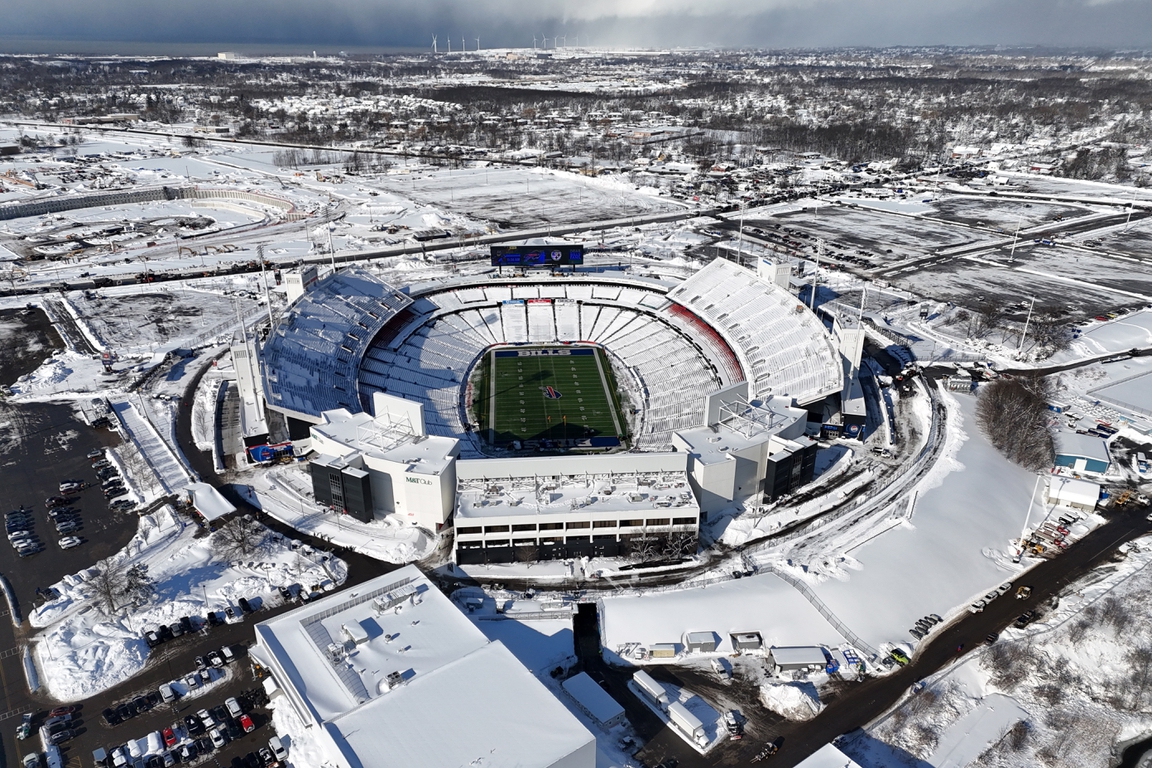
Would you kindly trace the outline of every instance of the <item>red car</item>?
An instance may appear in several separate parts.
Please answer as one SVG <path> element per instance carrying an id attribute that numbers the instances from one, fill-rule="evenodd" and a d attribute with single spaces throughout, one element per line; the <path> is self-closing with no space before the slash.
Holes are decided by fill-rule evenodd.
<path id="1" fill-rule="evenodd" d="M 172 728 L 170 727 L 165 727 L 161 733 L 165 746 L 169 748 L 175 746 L 178 740 Z"/>
<path id="2" fill-rule="evenodd" d="M 49 712 L 47 716 L 49 719 L 75 713 L 77 709 L 75 706 L 63 706 L 54 709 Z"/>
<path id="3" fill-rule="evenodd" d="M 249 733 L 255 730 L 255 726 L 249 715 L 243 713 L 238 720 L 239 723 L 245 733 Z"/>

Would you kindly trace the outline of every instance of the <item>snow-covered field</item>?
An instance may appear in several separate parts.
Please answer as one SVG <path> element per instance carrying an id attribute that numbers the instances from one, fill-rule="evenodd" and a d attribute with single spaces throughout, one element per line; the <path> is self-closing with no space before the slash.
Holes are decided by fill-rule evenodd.
<path id="1" fill-rule="evenodd" d="M 348 574 L 344 562 L 266 530 L 255 550 L 235 561 L 221 557 L 211 537 L 197 536 L 198 528 L 166 507 L 140 520 L 138 533 L 123 550 L 109 560 L 118 568 L 145 565 L 156 591 L 141 604 L 104 615 L 92 585 L 94 569 L 105 567 L 103 563 L 81 571 L 53 586 L 60 596 L 30 612 L 29 622 L 41 630 L 35 641 L 35 657 L 42 684 L 55 700 L 77 701 L 123 681 L 145 668 L 149 652 L 142 635 L 160 624 L 170 624 L 185 616 L 200 616 L 235 605 L 240 597 L 261 599 L 267 606 L 281 602 L 276 587 L 298 583 L 306 588 L 326 582 L 341 584 Z"/>

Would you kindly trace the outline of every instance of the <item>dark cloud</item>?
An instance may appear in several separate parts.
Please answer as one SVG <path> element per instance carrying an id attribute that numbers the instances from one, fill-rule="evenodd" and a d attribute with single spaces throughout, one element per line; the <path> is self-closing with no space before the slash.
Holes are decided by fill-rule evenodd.
<path id="1" fill-rule="evenodd" d="M 463 37 L 471 50 L 478 35 L 485 47 L 529 47 L 534 34 L 539 38 L 566 35 L 569 46 L 578 41 L 599 46 L 695 46 L 789 48 L 858 45 L 1032 45 L 1116 48 L 1152 48 L 1152 3 L 1147 0 L 879 0 L 711 0 L 473 0 L 439 0 L 404 2 L 397 0 L 65 0 L 0 0 L 0 17 L 5 20 L 3 35 L 48 40 L 201 43 L 370 48 L 427 47 L 436 33 L 444 50 L 449 34 L 455 50 Z"/>

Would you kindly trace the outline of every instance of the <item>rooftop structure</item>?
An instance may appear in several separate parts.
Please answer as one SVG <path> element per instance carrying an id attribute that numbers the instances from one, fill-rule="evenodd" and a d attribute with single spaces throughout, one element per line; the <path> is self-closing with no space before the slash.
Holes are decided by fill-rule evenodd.
<path id="1" fill-rule="evenodd" d="M 668 298 L 696 314 L 718 331 L 737 354 L 751 387 L 750 397 L 761 398 L 771 395 L 787 395 L 801 404 L 809 404 L 843 389 L 843 370 L 840 354 L 818 318 L 785 289 L 745 268 L 723 259 L 716 259 L 668 293 Z"/>
<path id="2" fill-rule="evenodd" d="M 510 459 L 462 460 L 456 463 L 458 493 L 455 525 L 457 561 L 462 563 L 510 561 L 627 554 L 642 539 L 680 534 L 695 538 L 701 512 L 686 475 L 688 457 L 681 453 L 631 453 L 587 456 L 550 456 Z"/>
<path id="3" fill-rule="evenodd" d="M 312 448 L 320 455 L 311 465 L 314 493 L 318 501 L 339 507 L 365 521 L 391 514 L 397 514 L 414 524 L 435 530 L 445 522 L 451 510 L 455 495 L 455 459 L 459 452 L 458 441 L 453 438 L 427 435 L 420 404 L 377 392 L 372 399 L 376 416 L 339 409 L 321 413 L 322 422 L 310 428 Z M 341 477 L 332 478 L 333 471 Z"/>
<path id="4" fill-rule="evenodd" d="M 500 642 L 491 642 L 414 567 L 408 566 L 257 625 L 253 654 L 271 673 L 307 728 L 317 728 L 317 739 L 326 749 L 326 763 L 340 768 L 485 765 L 494 768 L 592 768 L 595 764 L 595 739 Z M 445 727 L 432 729 L 448 712 L 451 716 Z"/>
<path id="5" fill-rule="evenodd" d="M 342 407 L 354 413 L 361 410 L 357 392 L 357 375 L 363 353 L 383 326 L 411 303 L 410 298 L 361 268 L 347 268 L 320 280 L 284 312 L 269 335 L 262 351 L 264 383 L 268 406 L 307 423 L 317 423 L 324 411 Z"/>
<path id="6" fill-rule="evenodd" d="M 791 406 L 782 398 L 769 397 L 762 403 L 752 404 L 747 398 L 749 384 L 745 382 L 714 393 L 705 398 L 705 422 L 701 426 L 676 432 L 672 441 L 676 447 L 690 456 L 689 472 L 693 487 L 705 512 L 717 511 L 729 505 L 762 495 L 775 498 L 811 480 L 814 472 L 815 443 L 805 436 L 806 411 Z"/>
<path id="7" fill-rule="evenodd" d="M 1081 434 L 1068 430 L 1063 430 L 1056 433 L 1055 467 L 1065 468 L 1074 472 L 1084 472 L 1101 475 L 1106 473 L 1110 465 L 1110 457 L 1105 440 L 1099 437 Z"/>

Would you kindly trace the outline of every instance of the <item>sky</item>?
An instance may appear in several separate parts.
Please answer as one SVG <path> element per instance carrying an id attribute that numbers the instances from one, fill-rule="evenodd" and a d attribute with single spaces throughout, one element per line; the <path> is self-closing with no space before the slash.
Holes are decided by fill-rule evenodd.
<path id="1" fill-rule="evenodd" d="M 150 44 L 154 53 L 176 52 L 181 44 L 224 44 L 243 53 L 244 44 L 285 48 L 428 49 L 435 34 L 441 50 L 477 47 L 524 47 L 561 44 L 603 47 L 716 47 L 801 48 L 849 46 L 1017 45 L 1117 49 L 1152 49 L 1152 0 L 179 0 L 0 0 L 0 52 L 80 50 L 103 40 Z"/>

